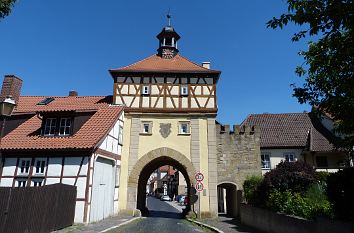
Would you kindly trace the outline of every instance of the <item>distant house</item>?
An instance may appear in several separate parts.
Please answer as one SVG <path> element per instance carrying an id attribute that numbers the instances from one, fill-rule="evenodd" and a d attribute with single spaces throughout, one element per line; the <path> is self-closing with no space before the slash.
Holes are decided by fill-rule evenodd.
<path id="1" fill-rule="evenodd" d="M 263 114 L 252 114 L 248 116 L 242 124 L 242 126 L 251 126 L 255 125 L 259 126 L 261 138 L 260 145 L 261 152 L 262 170 L 263 174 L 271 169 L 275 168 L 278 163 L 283 160 L 290 161 L 302 160 L 311 165 L 318 170 L 333 172 L 337 170 L 344 165 L 348 158 L 346 154 L 335 149 L 333 145 L 334 136 L 331 132 L 331 123 L 328 118 L 321 120 L 312 113 L 292 113 L 270 114 L 267 113 Z"/>
<path id="2" fill-rule="evenodd" d="M 15 97 L 17 106 L 12 116 L 6 120 L 6 125 L 1 143 L 1 147 L 3 162 L 3 167 L 0 166 L 0 187 L 21 187 L 40 186 L 58 183 L 73 185 L 77 187 L 77 193 L 75 215 L 75 222 L 91 222 L 100 220 L 118 212 L 118 195 L 120 164 L 120 158 L 122 147 L 123 113 L 123 107 L 110 105 L 112 96 L 78 96 L 73 90 L 67 97 L 43 96 L 19 96 L 22 80 L 14 76 L 5 76 L 1 95 L 11 95 Z"/>

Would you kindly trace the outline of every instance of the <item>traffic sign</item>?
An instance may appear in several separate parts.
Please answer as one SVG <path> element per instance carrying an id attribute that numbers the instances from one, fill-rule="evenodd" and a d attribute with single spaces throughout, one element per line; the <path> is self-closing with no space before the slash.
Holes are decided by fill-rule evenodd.
<path id="1" fill-rule="evenodd" d="M 198 172 L 197 174 L 196 172 L 195 179 L 199 182 L 203 181 L 204 177 L 204 175 L 200 172 Z"/>
<path id="2" fill-rule="evenodd" d="M 204 187 L 203 188 L 203 183 L 198 181 L 195 186 L 196 190 L 196 191 L 201 192 L 202 192 Z"/>

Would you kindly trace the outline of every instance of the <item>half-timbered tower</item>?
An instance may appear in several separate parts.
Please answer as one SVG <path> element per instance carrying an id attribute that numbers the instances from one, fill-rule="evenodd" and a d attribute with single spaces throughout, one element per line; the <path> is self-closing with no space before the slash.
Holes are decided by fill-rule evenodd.
<path id="1" fill-rule="evenodd" d="M 216 182 L 217 184 L 215 118 L 218 110 L 217 106 L 216 87 L 221 72 L 211 69 L 209 61 L 199 65 L 180 55 L 178 46 L 177 46 L 180 36 L 169 23 L 157 36 L 158 42 L 158 48 L 156 53 L 142 60 L 128 66 L 109 70 L 114 80 L 114 91 L 113 100 L 114 104 L 126 106 L 125 111 L 125 125 L 123 138 L 124 144 L 122 152 L 121 183 L 119 195 L 120 199 L 119 205 L 120 211 L 146 210 L 145 205 L 145 187 L 150 174 L 157 168 L 163 165 L 172 165 L 182 172 L 189 186 L 193 186 L 197 183 L 194 177 L 196 172 L 200 172 L 204 174 L 203 189 L 195 205 L 197 213 L 209 215 L 217 213 Z"/>

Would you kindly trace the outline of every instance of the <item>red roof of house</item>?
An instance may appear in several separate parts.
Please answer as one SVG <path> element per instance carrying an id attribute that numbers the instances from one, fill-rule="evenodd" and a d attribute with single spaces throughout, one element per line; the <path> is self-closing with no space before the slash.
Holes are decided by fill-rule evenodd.
<path id="1" fill-rule="evenodd" d="M 248 116 L 242 124 L 251 126 L 256 125 L 260 127 L 260 143 L 262 148 L 289 148 L 293 147 L 300 148 L 306 148 L 312 151 L 330 151 L 334 149 L 332 142 L 334 137 L 321 123 L 317 118 L 311 115 L 311 113 L 293 113 L 271 114 L 265 113 L 267 114 L 253 114 Z"/>
<path id="2" fill-rule="evenodd" d="M 205 68 L 201 65 L 197 64 L 178 54 L 174 57 L 170 59 L 165 59 L 155 54 L 137 62 L 127 66 L 115 69 L 110 70 L 111 73 L 122 73 L 137 72 L 135 73 L 143 72 L 176 73 L 209 73 L 220 74 L 220 71 Z"/>
<path id="3" fill-rule="evenodd" d="M 121 106 L 110 105 L 109 102 L 110 97 L 102 96 L 58 97 L 52 97 L 55 99 L 47 105 L 37 105 L 37 103 L 45 98 L 44 96 L 21 96 L 18 105 L 14 114 L 23 114 L 37 112 L 78 111 L 93 111 L 93 115 L 88 119 L 74 135 L 62 137 L 59 136 L 53 137 L 42 136 L 37 133 L 40 129 L 42 124 L 42 120 L 39 116 L 35 114 L 6 135 L 2 140 L 1 144 L 1 148 L 5 150 L 35 150 L 62 149 L 66 150 L 71 149 L 87 149 L 94 148 L 100 142 L 113 126 L 117 120 L 123 109 Z"/>

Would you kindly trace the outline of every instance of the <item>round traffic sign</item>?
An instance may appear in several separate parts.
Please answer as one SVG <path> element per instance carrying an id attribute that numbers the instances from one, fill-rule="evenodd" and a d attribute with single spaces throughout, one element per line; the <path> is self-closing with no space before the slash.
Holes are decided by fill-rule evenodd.
<path id="1" fill-rule="evenodd" d="M 204 175 L 200 172 L 198 172 L 197 174 L 196 172 L 195 179 L 200 182 L 203 181 L 204 177 Z"/>
<path id="2" fill-rule="evenodd" d="M 204 183 L 198 182 L 197 182 L 195 186 L 196 190 L 196 191 L 200 192 L 203 191 L 203 187 L 204 189 L 203 184 Z"/>

